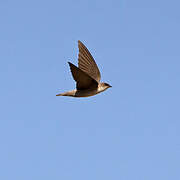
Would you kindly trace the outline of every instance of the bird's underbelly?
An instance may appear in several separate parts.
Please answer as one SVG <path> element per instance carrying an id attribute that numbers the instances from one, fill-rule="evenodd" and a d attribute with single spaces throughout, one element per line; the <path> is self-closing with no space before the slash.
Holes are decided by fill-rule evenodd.
<path id="1" fill-rule="evenodd" d="M 92 89 L 94 90 L 77 90 L 75 94 L 75 97 L 87 97 L 95 95 L 98 93 L 99 93 L 97 89 Z"/>

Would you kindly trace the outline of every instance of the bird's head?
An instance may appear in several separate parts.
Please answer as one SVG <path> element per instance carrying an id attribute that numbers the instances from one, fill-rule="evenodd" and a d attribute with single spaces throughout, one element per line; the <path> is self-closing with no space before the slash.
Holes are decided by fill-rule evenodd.
<path id="1" fill-rule="evenodd" d="M 111 87 L 113 87 L 107 83 L 102 82 L 101 85 L 103 88 L 103 89 L 107 89 Z"/>

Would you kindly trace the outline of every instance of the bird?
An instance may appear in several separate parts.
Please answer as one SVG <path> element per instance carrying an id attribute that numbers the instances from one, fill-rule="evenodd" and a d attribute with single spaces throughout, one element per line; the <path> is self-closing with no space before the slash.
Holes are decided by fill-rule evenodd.
<path id="1" fill-rule="evenodd" d="M 89 51 L 85 45 L 79 40 L 78 41 L 78 47 L 79 51 L 78 56 L 78 67 L 73 64 L 70 62 L 68 62 L 73 78 L 76 82 L 76 89 L 62 93 L 55 95 L 57 96 L 61 96 L 80 97 L 86 97 L 93 96 L 102 92 L 106 90 L 112 86 L 107 83 L 103 82 L 100 82 L 101 76 L 100 72 L 96 63 L 94 59 Z"/>

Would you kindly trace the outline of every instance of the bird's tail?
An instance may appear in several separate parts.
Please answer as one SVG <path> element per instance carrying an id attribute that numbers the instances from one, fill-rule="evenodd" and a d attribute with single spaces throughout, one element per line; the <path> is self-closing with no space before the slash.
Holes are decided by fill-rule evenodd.
<path id="1" fill-rule="evenodd" d="M 69 91 L 62 93 L 55 95 L 57 96 L 73 96 L 74 98 L 76 91 L 77 90 L 71 90 L 73 91 Z"/>
<path id="2" fill-rule="evenodd" d="M 55 95 L 57 96 L 71 96 L 75 95 L 71 93 L 71 91 L 67 92 L 66 92 Z"/>
<path id="3" fill-rule="evenodd" d="M 56 96 L 66 96 L 65 93 L 59 93 L 61 94 L 57 94 Z"/>
<path id="4" fill-rule="evenodd" d="M 56 96 L 66 96 L 66 92 L 62 93 L 56 94 Z M 60 91 L 60 89 L 57 90 Z"/>

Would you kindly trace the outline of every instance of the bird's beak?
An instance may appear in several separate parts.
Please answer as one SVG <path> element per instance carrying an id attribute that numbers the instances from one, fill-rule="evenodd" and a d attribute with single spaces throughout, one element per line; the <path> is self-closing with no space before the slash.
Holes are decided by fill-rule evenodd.
<path id="1" fill-rule="evenodd" d="M 109 87 L 112 87 L 110 84 Z"/>

